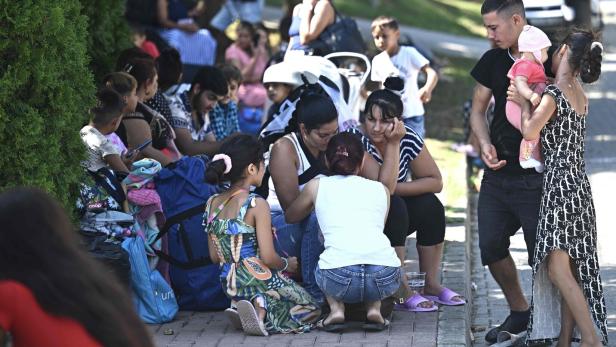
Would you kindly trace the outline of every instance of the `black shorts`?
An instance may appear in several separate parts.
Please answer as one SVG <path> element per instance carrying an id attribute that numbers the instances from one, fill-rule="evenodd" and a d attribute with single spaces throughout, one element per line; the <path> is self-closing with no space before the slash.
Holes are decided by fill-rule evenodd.
<path id="1" fill-rule="evenodd" d="M 483 265 L 489 265 L 509 256 L 510 237 L 516 233 L 518 229 L 522 227 L 528 254 L 528 264 L 532 265 L 539 215 L 542 187 L 542 174 L 518 175 L 512 175 L 486 170 L 482 181 L 478 204 L 478 222 L 479 244 Z"/>

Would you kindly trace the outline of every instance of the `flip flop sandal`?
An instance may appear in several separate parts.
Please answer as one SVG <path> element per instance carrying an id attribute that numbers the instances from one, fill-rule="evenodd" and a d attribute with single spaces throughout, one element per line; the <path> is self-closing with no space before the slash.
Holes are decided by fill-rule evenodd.
<path id="1" fill-rule="evenodd" d="M 325 319 L 326 318 L 323 318 L 316 323 L 317 328 L 324 330 L 324 331 L 333 333 L 337 333 L 341 332 L 347 327 L 345 322 L 339 323 L 332 323 L 326 324 L 324 323 Z"/>
<path id="2" fill-rule="evenodd" d="M 226 317 L 227 317 L 233 328 L 237 330 L 242 330 L 242 325 L 241 320 L 238 313 L 236 309 L 232 308 L 227 308 L 224 312 Z"/>
<path id="3" fill-rule="evenodd" d="M 385 319 L 384 318 L 384 323 L 381 323 L 369 321 L 365 321 L 362 327 L 364 330 L 378 332 L 386 330 L 389 326 L 390 324 L 389 320 Z"/>
<path id="4" fill-rule="evenodd" d="M 509 332 L 505 331 L 500 331 L 497 337 L 497 342 L 489 346 L 498 347 L 521 346 L 526 346 L 525 339 L 526 341 L 526 331 L 519 334 L 513 334 Z"/>
<path id="5" fill-rule="evenodd" d="M 399 311 L 422 312 L 430 312 L 437 311 L 438 308 L 435 304 L 431 307 L 423 307 L 419 306 L 421 303 L 431 301 L 417 293 L 415 293 L 403 303 L 394 305 L 394 309 Z"/>
<path id="6" fill-rule="evenodd" d="M 466 304 L 466 300 L 459 301 L 451 300 L 457 296 L 462 297 L 461 295 L 455 292 L 448 288 L 444 287 L 438 296 L 428 295 L 424 295 L 425 298 L 443 305 L 450 306 L 457 306 Z"/>
<path id="7" fill-rule="evenodd" d="M 242 327 L 245 333 L 249 335 L 264 336 L 268 336 L 268 333 L 264 326 L 264 323 L 260 320 L 254 307 L 249 301 L 244 300 L 240 300 L 237 304 L 237 312 L 238 312 Z"/>

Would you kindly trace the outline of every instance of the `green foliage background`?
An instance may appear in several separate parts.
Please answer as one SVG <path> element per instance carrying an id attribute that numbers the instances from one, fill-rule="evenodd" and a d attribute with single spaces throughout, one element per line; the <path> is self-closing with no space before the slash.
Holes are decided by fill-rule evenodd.
<path id="1" fill-rule="evenodd" d="M 89 66 L 97 82 L 101 80 L 103 76 L 110 72 L 114 71 L 115 61 L 121 50 L 131 47 L 130 32 L 124 16 L 124 6 L 125 0 L 80 0 L 82 7 L 82 14 L 88 18 L 88 29 L 87 41 L 88 53 L 91 59 Z"/>
<path id="2" fill-rule="evenodd" d="M 95 86 L 93 75 L 100 76 L 112 70 L 117 52 L 130 44 L 127 28 L 123 18 L 123 0 L 22 0 L 16 1 L 0 0 L 0 91 L 0 191 L 8 187 L 23 185 L 39 187 L 51 193 L 69 207 L 73 207 L 82 170 L 79 164 L 84 157 L 84 147 L 79 137 L 79 130 L 88 119 L 87 110 L 94 104 Z"/>

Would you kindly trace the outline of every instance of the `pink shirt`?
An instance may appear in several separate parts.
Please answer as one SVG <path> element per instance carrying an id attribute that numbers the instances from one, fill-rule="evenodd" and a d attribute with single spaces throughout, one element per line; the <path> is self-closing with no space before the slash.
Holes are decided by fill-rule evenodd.
<path id="1" fill-rule="evenodd" d="M 528 84 L 541 83 L 546 83 L 547 78 L 545 72 L 543 65 L 533 61 L 526 59 L 523 58 L 516 60 L 510 69 L 507 76 L 512 80 L 516 77 L 521 76 L 526 77 L 528 81 L 527 82 Z"/>
<path id="2" fill-rule="evenodd" d="M 241 103 L 244 105 L 252 107 L 263 107 L 267 98 L 266 90 L 262 83 L 244 83 L 238 88 L 238 97 Z M 226 50 L 225 57 L 226 61 L 233 60 L 239 62 L 239 68 L 242 69 L 247 65 L 248 65 L 252 57 L 240 48 L 234 43 Z M 267 61 L 266 57 L 262 56 L 256 59 L 257 60 L 252 71 L 248 75 L 242 76 L 247 80 L 261 80 L 263 74 L 266 67 Z"/>

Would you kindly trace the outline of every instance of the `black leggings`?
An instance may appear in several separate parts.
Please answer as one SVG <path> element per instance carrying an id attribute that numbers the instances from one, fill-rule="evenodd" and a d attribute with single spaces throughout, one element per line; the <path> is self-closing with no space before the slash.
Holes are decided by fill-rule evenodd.
<path id="1" fill-rule="evenodd" d="M 417 244 L 421 246 L 429 246 L 436 245 L 444 241 L 445 231 L 445 214 L 444 207 L 434 193 L 421 194 L 423 195 L 402 197 L 395 195 L 390 196 L 390 206 L 388 215 L 385 226 L 384 233 L 389 239 L 392 247 L 403 247 L 407 236 L 417 231 Z"/>

